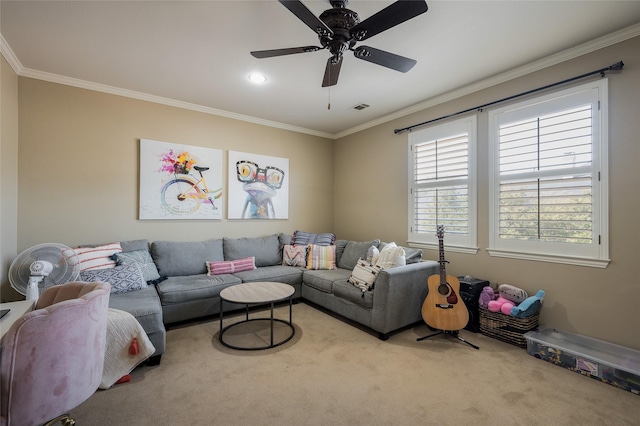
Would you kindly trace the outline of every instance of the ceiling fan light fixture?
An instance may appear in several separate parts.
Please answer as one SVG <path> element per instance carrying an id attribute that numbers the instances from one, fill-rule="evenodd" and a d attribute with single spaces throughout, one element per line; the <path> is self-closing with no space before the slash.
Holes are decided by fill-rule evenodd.
<path id="1" fill-rule="evenodd" d="M 249 82 L 250 81 L 255 84 L 262 84 L 266 83 L 267 79 L 267 78 L 264 74 L 257 72 L 253 72 L 248 75 Z"/>
<path id="2" fill-rule="evenodd" d="M 425 0 L 398 0 L 365 19 L 361 21 L 357 13 L 347 8 L 349 0 L 328 0 L 333 8 L 323 11 L 318 17 L 300 0 L 277 0 L 307 26 L 318 35 L 321 46 L 307 46 L 256 51 L 249 52 L 257 59 L 312 52 L 324 49 L 328 49 L 331 55 L 327 62 L 321 87 L 329 87 L 337 84 L 343 56 L 346 51 L 353 51 L 356 58 L 400 72 L 407 72 L 416 64 L 415 60 L 391 53 L 386 51 L 365 46 L 355 47 L 356 43 L 365 40 L 416 17 L 429 9 Z"/>

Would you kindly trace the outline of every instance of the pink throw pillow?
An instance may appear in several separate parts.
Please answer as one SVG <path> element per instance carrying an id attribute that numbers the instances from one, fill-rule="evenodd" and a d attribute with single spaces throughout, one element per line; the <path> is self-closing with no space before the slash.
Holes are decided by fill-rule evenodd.
<path id="1" fill-rule="evenodd" d="M 207 269 L 208 271 L 208 275 L 231 274 L 236 272 L 247 271 L 256 269 L 255 262 L 255 257 L 250 257 L 246 258 L 230 261 L 210 261 L 206 262 Z"/>
<path id="2" fill-rule="evenodd" d="M 285 245 L 283 248 L 283 260 L 282 264 L 286 266 L 293 266 L 304 267 L 306 266 L 307 246 L 305 245 Z"/>
<path id="3" fill-rule="evenodd" d="M 79 247 L 74 249 L 78 256 L 80 263 L 80 267 L 81 271 L 93 270 L 109 268 L 112 268 L 116 266 L 116 262 L 109 257 L 115 254 L 123 252 L 119 242 L 118 242 L 108 244 L 94 247 Z"/>

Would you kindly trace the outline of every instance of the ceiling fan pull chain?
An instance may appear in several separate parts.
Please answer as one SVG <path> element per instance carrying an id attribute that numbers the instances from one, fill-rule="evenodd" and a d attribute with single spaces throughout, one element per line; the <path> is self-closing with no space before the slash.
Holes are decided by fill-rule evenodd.
<path id="1" fill-rule="evenodd" d="M 331 88 L 329 85 L 328 90 L 328 110 L 332 109 L 331 108 L 330 95 Z"/>

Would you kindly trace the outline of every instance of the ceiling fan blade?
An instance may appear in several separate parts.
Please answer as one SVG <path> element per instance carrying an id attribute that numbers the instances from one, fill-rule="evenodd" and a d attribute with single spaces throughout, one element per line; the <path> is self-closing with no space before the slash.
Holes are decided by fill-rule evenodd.
<path id="1" fill-rule="evenodd" d="M 356 40 L 360 41 L 365 40 L 393 27 L 426 12 L 428 9 L 427 3 L 423 0 L 418 1 L 410 0 L 399 0 L 385 8 L 351 28 L 350 33 Z"/>
<path id="2" fill-rule="evenodd" d="M 317 17 L 302 3 L 298 0 L 277 0 L 315 32 L 320 35 L 331 36 L 333 35 L 333 31 L 322 21 Z"/>
<path id="3" fill-rule="evenodd" d="M 332 58 L 328 59 L 323 80 L 322 87 L 333 86 L 337 84 L 341 66 L 342 64 L 342 57 L 340 57 L 340 60 L 335 64 L 332 63 Z"/>
<path id="4" fill-rule="evenodd" d="M 398 55 L 392 53 L 366 46 L 360 46 L 354 50 L 354 57 L 401 72 L 408 72 L 418 61 Z"/>
<path id="5" fill-rule="evenodd" d="M 314 52 L 323 49 L 323 48 L 315 46 L 306 46 L 302 47 L 288 48 L 267 50 L 255 51 L 250 52 L 253 57 L 257 58 L 267 58 L 286 55 L 302 53 Z"/>

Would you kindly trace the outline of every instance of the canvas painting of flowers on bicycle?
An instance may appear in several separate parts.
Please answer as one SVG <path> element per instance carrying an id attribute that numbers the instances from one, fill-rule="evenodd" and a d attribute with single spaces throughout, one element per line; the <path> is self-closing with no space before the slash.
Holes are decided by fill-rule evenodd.
<path id="1" fill-rule="evenodd" d="M 140 196 L 139 219 L 221 219 L 223 206 L 222 150 L 170 143 L 145 139 L 140 139 Z"/>

